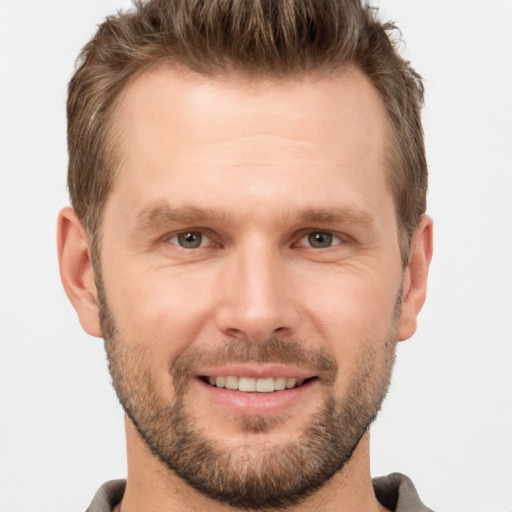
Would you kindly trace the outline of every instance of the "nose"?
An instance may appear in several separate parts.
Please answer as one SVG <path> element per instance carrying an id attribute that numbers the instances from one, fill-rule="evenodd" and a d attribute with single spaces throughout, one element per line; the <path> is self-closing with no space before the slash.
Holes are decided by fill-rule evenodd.
<path id="1" fill-rule="evenodd" d="M 231 257 L 227 258 L 220 279 L 219 294 L 217 298 L 216 317 L 217 328 L 224 334 L 233 338 L 243 338 L 255 343 L 262 343 L 278 333 L 290 335 L 296 331 L 299 325 L 300 315 L 294 296 L 290 273 L 278 252 L 261 246 L 256 247 L 252 246 L 235 252 Z"/>

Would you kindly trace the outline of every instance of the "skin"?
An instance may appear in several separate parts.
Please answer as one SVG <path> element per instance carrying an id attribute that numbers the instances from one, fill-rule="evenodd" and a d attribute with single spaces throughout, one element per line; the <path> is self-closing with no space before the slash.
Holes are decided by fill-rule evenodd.
<path id="1" fill-rule="evenodd" d="M 384 152 L 389 140 L 388 123 L 381 99 L 369 81 L 354 68 L 335 75 L 283 82 L 227 76 L 208 78 L 180 69 L 162 67 L 139 76 L 125 91 L 115 120 L 123 155 L 118 178 L 103 210 L 101 264 L 107 301 L 124 343 L 143 347 L 161 398 L 172 402 L 174 393 L 169 375 L 173 360 L 193 347 L 219 348 L 225 340 L 245 339 L 257 345 L 277 334 L 301 341 L 308 348 L 324 350 L 335 358 L 339 368 L 334 385 L 335 396 L 342 400 L 365 346 L 371 348 L 377 367 L 387 355 L 384 341 L 391 328 L 399 341 L 409 338 L 416 330 L 416 319 L 425 299 L 428 268 L 432 252 L 432 221 L 424 216 L 412 237 L 410 264 L 402 269 L 395 206 L 386 179 Z M 243 446 L 249 440 L 255 451 L 296 439 L 317 409 L 321 385 L 313 383 L 295 402 L 262 413 L 266 417 L 279 417 L 276 426 L 261 434 L 246 433 L 241 418 L 259 415 L 257 403 L 238 410 L 216 401 L 192 375 L 185 408 L 211 440 L 227 447 Z M 169 510 L 226 510 L 231 507 L 211 500 L 194 490 L 149 453 L 130 420 L 126 419 L 128 458 L 127 488 L 122 504 L 122 512 Z M 101 337 L 95 286 L 86 232 L 70 207 L 60 212 L 58 242 L 62 281 L 84 329 L 93 336 Z M 293 510 L 382 511 L 373 494 L 369 466 L 369 434 L 365 433 L 346 468 Z M 197 249 L 180 248 L 176 234 L 188 230 L 205 233 L 204 244 Z M 332 232 L 334 244 L 325 248 L 312 248 L 307 235 L 312 232 Z M 393 321 L 398 290 L 402 289 L 401 315 Z M 248 372 L 265 371 L 251 363 Z M 168 216 L 171 207 L 181 215 Z M 230 372 L 217 366 L 215 372 Z"/>

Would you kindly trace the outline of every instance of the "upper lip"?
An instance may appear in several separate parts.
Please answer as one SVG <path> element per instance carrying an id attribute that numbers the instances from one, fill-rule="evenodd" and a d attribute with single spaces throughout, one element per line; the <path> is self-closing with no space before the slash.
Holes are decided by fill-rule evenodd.
<path id="1" fill-rule="evenodd" d="M 245 377 L 259 379 L 274 377 L 281 377 L 301 379 L 307 379 L 317 376 L 313 373 L 297 368 L 282 364 L 230 364 L 222 366 L 202 368 L 196 372 L 196 376 L 216 377 L 227 376 Z"/>

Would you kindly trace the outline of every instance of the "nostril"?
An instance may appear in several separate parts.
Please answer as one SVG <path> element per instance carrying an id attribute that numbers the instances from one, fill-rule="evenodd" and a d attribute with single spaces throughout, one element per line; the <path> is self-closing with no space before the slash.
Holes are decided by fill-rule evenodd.
<path id="1" fill-rule="evenodd" d="M 230 328 L 226 330 L 226 335 L 234 339 L 247 339 L 247 337 L 242 330 L 241 330 L 234 328 Z"/>

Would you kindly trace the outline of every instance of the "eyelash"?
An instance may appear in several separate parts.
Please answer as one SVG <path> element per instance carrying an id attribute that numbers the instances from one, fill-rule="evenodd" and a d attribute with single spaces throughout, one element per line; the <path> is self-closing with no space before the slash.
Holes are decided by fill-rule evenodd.
<path id="1" fill-rule="evenodd" d="M 331 231 L 315 230 L 310 230 L 303 233 L 299 239 L 292 245 L 295 247 L 308 247 L 313 249 L 322 250 L 328 249 L 342 244 L 346 241 L 346 237 Z M 302 240 L 306 239 L 310 242 L 312 242 L 311 237 L 314 235 L 319 236 L 325 236 L 330 237 L 332 243 L 330 245 L 323 247 L 315 247 L 311 245 L 299 245 Z"/>
<path id="2" fill-rule="evenodd" d="M 340 234 L 327 230 L 317 230 L 312 229 L 302 231 L 290 247 L 305 247 L 316 250 L 324 250 L 344 244 L 348 242 L 348 236 L 344 234 Z M 200 229 L 191 229 L 170 234 L 163 238 L 162 242 L 174 245 L 184 250 L 193 250 L 209 246 L 208 241 L 215 242 L 210 234 L 204 230 Z M 314 247 L 313 245 L 301 244 L 304 239 L 308 239 L 311 244 L 312 241 L 310 237 L 314 235 L 319 236 L 326 236 L 331 238 L 331 243 L 324 247 Z M 198 247 L 183 247 L 178 241 L 180 236 L 185 236 L 188 235 L 200 235 L 202 238 L 197 246 Z M 221 244 L 216 245 L 221 246 Z"/>
<path id="3" fill-rule="evenodd" d="M 168 235 L 161 241 L 175 245 L 180 248 L 186 250 L 193 250 L 199 248 L 206 247 L 205 239 L 212 241 L 212 237 L 207 234 L 204 230 L 195 229 L 188 230 L 182 231 Z M 181 246 L 178 242 L 179 237 L 183 235 L 185 236 L 188 235 L 199 235 L 203 238 L 200 243 L 197 247 L 191 247 L 189 248 Z M 173 239 L 176 239 L 176 242 L 173 242 Z"/>

